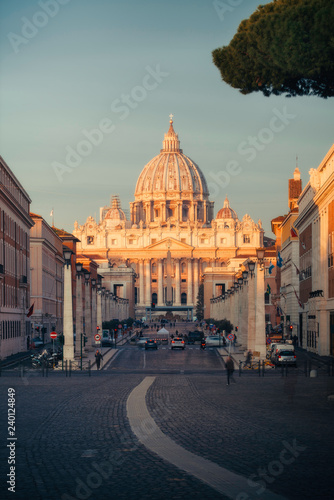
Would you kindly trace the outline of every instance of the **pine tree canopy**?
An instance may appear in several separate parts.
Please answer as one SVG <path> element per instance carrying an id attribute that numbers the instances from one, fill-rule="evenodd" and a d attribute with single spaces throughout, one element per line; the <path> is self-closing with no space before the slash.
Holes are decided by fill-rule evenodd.
<path id="1" fill-rule="evenodd" d="M 244 94 L 260 91 L 266 96 L 286 94 L 287 97 L 295 96 L 312 95 L 324 98 L 334 96 L 334 0 L 275 0 L 270 3 L 259 7 L 248 19 L 241 22 L 235 35 L 229 45 L 213 51 L 213 62 L 219 69 L 224 81 Z"/>

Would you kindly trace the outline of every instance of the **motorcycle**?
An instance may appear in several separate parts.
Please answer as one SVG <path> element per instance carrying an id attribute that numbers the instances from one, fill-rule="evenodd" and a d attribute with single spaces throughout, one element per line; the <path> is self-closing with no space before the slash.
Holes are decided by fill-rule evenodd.
<path id="1" fill-rule="evenodd" d="M 201 343 L 201 349 L 204 350 L 205 350 L 206 346 L 206 343 L 204 339 Z"/>

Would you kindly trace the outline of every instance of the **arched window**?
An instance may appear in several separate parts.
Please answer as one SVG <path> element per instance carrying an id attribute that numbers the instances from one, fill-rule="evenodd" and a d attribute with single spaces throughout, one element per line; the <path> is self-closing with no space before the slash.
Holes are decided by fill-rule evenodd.
<path id="1" fill-rule="evenodd" d="M 265 295 L 265 304 L 268 304 L 266 305 L 270 304 L 270 294 L 266 292 Z"/>
<path id="2" fill-rule="evenodd" d="M 155 274 L 157 272 L 157 268 L 156 263 L 152 263 L 152 274 Z"/>
<path id="3" fill-rule="evenodd" d="M 181 304 L 186 305 L 187 303 L 187 295 L 186 293 L 182 293 L 181 296 Z"/>
<path id="4" fill-rule="evenodd" d="M 181 265 L 181 272 L 183 275 L 186 271 L 186 264 L 183 262 Z"/>

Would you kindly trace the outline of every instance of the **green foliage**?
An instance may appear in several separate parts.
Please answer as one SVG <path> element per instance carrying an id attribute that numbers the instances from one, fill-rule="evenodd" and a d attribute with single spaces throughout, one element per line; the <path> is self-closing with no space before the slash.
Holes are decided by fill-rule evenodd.
<path id="1" fill-rule="evenodd" d="M 216 320 L 212 319 L 206 320 L 208 324 L 214 324 L 219 331 L 220 332 L 224 331 L 227 333 L 231 333 L 231 330 L 232 332 L 234 328 L 232 323 L 228 320 L 226 318 L 222 320 Z"/>
<path id="2" fill-rule="evenodd" d="M 198 321 L 202 321 L 204 317 L 204 284 L 200 284 L 199 286 L 197 299 L 196 310 L 196 316 Z"/>
<path id="3" fill-rule="evenodd" d="M 118 329 L 118 325 L 121 324 L 122 326 L 125 324 L 129 327 L 131 327 L 133 325 L 134 319 L 129 317 L 127 320 L 121 320 L 115 319 L 108 321 L 104 321 L 103 324 L 102 328 L 104 329 L 108 329 L 111 331 L 117 329 Z"/>
<path id="4" fill-rule="evenodd" d="M 213 62 L 219 69 L 224 81 L 244 94 L 261 91 L 265 96 L 287 94 L 287 97 L 302 95 L 314 95 L 324 98 L 334 96 L 334 2 L 330 0 L 275 0 L 270 3 L 259 7 L 247 20 L 242 21 L 235 35 L 228 46 L 213 50 Z"/>

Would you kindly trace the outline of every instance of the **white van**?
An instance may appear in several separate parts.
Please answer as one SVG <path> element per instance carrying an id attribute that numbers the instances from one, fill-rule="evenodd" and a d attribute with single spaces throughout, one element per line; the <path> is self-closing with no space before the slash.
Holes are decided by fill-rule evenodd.
<path id="1" fill-rule="evenodd" d="M 270 356 L 270 360 L 273 362 L 275 361 L 275 357 L 278 351 L 278 350 L 282 349 L 294 351 L 294 347 L 292 344 L 282 343 L 273 343 L 271 346 Z"/>

